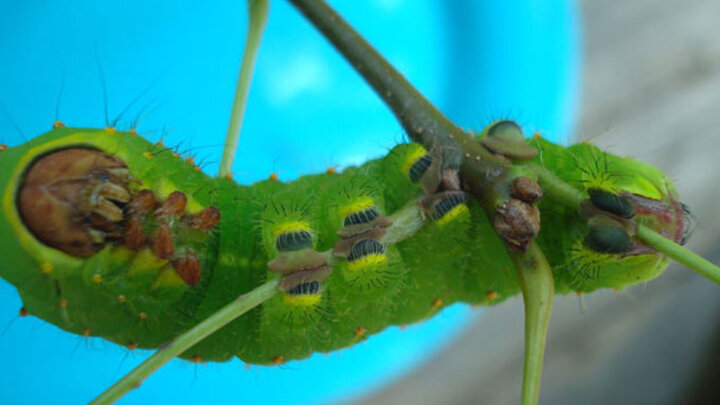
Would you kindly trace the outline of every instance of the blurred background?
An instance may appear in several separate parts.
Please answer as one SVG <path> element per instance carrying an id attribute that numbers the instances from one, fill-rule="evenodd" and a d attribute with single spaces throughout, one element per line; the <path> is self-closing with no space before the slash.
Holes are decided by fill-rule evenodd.
<path id="1" fill-rule="evenodd" d="M 709 255 L 718 238 L 714 157 L 720 118 L 714 113 L 720 93 L 720 42 L 714 21 L 720 10 L 711 0 L 676 1 L 588 2 L 521 0 L 504 1 L 350 0 L 330 2 L 427 96 L 461 126 L 478 129 L 496 118 L 514 118 L 529 132 L 537 130 L 560 141 L 579 133 L 614 152 L 631 155 L 659 166 L 671 176 L 700 222 L 690 247 Z M 0 0 L 0 106 L 0 143 L 16 144 L 46 131 L 57 117 L 70 126 L 104 127 L 103 78 L 107 92 L 108 114 L 112 120 L 137 98 L 120 122 L 119 128 L 141 117 L 140 134 L 197 156 L 207 174 L 217 170 L 247 24 L 244 1 L 197 4 L 180 1 L 137 2 L 87 1 L 16 3 Z M 518 403 L 522 357 L 522 311 L 519 297 L 481 313 L 455 305 L 431 320 L 402 330 L 394 328 L 350 349 L 274 368 L 246 367 L 239 361 L 199 366 L 175 360 L 126 398 L 124 403 L 255 402 L 306 404 L 357 400 L 373 403 Z M 720 309 L 715 286 L 683 269 L 672 269 L 657 281 L 621 293 L 599 292 L 580 299 L 574 296 L 558 298 L 548 348 L 542 394 L 543 403 L 697 403 L 700 378 Z M 284 1 L 274 0 L 260 52 L 234 174 L 239 183 L 249 184 L 274 172 L 284 181 L 333 166 L 341 168 L 378 156 L 404 138 L 400 126 L 373 93 L 319 35 Z M 9 403 L 84 403 L 145 358 L 149 352 L 131 352 L 99 339 L 83 339 L 36 319 L 16 317 L 21 304 L 13 287 L 0 281 L 0 400 Z"/>

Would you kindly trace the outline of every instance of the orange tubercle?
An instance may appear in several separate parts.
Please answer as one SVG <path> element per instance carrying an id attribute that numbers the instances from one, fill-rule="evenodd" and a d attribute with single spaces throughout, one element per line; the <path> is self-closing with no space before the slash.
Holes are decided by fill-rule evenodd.
<path id="1" fill-rule="evenodd" d="M 284 356 L 279 355 L 274 357 L 273 356 L 272 363 L 275 365 L 279 365 L 283 364 L 285 360 L 284 357 Z"/>
<path id="2" fill-rule="evenodd" d="M 58 120 L 54 122 L 52 126 L 54 128 L 52 129 L 59 128 L 65 127 L 65 124 L 62 122 Z"/>

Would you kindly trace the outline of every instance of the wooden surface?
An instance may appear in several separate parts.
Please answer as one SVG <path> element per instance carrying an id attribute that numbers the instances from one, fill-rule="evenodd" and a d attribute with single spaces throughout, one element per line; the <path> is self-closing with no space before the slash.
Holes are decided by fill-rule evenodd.
<path id="1" fill-rule="evenodd" d="M 584 59 L 582 91 L 582 113 L 577 133 L 611 151 L 630 155 L 658 166 L 674 179 L 683 201 L 691 207 L 699 224 L 688 246 L 720 263 L 720 141 L 720 0 L 589 0 L 581 2 L 583 19 Z M 580 298 L 573 296 L 558 297 L 551 325 L 541 392 L 541 404 L 653 404 L 712 403 L 707 395 L 717 394 L 713 378 L 709 390 L 699 391 L 704 376 L 713 375 L 720 320 L 720 287 L 674 264 L 663 276 L 652 282 L 620 292 L 602 291 Z M 518 404 L 522 369 L 522 302 L 518 296 L 485 312 L 453 346 L 430 361 L 428 365 L 390 387 L 365 399 L 364 404 Z"/>

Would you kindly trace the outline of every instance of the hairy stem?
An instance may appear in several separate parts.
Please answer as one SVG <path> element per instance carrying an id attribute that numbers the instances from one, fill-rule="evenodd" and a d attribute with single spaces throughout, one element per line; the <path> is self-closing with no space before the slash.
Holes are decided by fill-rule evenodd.
<path id="1" fill-rule="evenodd" d="M 525 309 L 525 344 L 522 401 L 523 405 L 537 405 L 547 332 L 552 311 L 554 294 L 554 280 L 552 271 L 539 247 L 533 242 L 526 253 L 511 252 L 510 255 L 517 272 L 522 291 Z"/>
<path id="2" fill-rule="evenodd" d="M 247 37 L 237 83 L 233 106 L 220 167 L 219 176 L 223 177 L 231 173 L 236 153 L 247 100 L 258 50 L 267 19 L 269 7 L 269 0 L 248 0 L 249 22 Z"/>
<path id="3" fill-rule="evenodd" d="M 144 379 L 175 357 L 183 353 L 194 345 L 240 316 L 269 299 L 278 292 L 277 287 L 280 279 L 274 279 L 239 297 L 194 327 L 160 347 L 154 354 L 139 365 L 90 403 L 94 405 L 114 403 L 132 389 L 138 387 Z"/>

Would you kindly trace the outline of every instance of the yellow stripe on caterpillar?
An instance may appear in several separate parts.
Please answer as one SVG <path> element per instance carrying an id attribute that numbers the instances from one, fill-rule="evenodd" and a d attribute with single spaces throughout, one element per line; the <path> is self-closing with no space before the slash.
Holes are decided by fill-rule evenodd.
<path id="1" fill-rule="evenodd" d="M 347 267 L 348 271 L 357 271 L 369 267 L 383 264 L 387 262 L 387 255 L 384 253 L 378 253 L 365 256 L 349 262 Z"/>
<path id="2" fill-rule="evenodd" d="M 422 146 L 418 144 L 411 144 L 412 148 L 403 164 L 402 169 L 403 174 L 409 174 L 411 167 L 420 159 L 427 154 L 426 149 Z"/>
<path id="3" fill-rule="evenodd" d="M 469 210 L 466 204 L 461 204 L 454 207 L 437 220 L 437 223 L 439 226 L 443 226 L 451 222 L 457 218 L 463 215 L 464 213 L 469 212 Z"/>
<path id="4" fill-rule="evenodd" d="M 342 218 L 344 218 L 354 213 L 366 210 L 375 207 L 375 202 L 371 197 L 365 196 L 366 197 L 361 197 L 354 201 L 346 205 L 339 208 L 339 213 Z"/>
<path id="5" fill-rule="evenodd" d="M 283 296 L 283 302 L 290 305 L 302 307 L 309 307 L 317 305 L 320 301 L 322 297 L 322 294 L 305 294 L 297 295 L 286 293 Z"/>
<path id="6" fill-rule="evenodd" d="M 304 231 L 311 232 L 311 227 L 307 222 L 303 221 L 291 221 L 293 222 L 288 222 L 277 224 L 273 229 L 273 236 L 277 238 L 280 234 L 299 231 Z"/>

